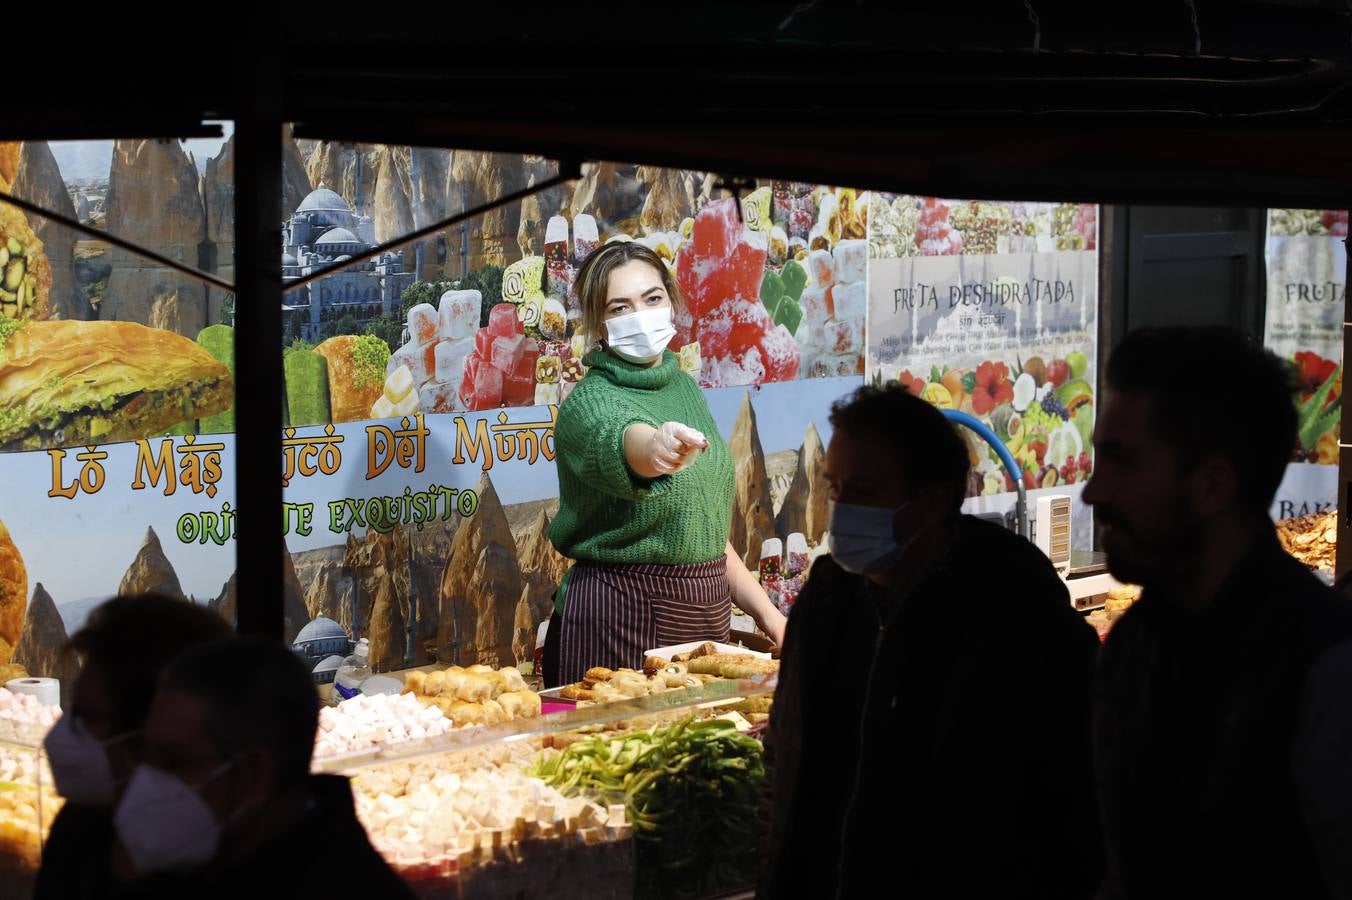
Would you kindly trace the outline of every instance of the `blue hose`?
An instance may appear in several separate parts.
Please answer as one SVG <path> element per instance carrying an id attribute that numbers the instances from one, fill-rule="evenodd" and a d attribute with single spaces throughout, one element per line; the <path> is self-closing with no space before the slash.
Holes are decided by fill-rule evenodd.
<path id="1" fill-rule="evenodd" d="M 1017 504 L 1018 532 L 1025 537 L 1029 537 L 1027 517 L 1027 497 L 1022 472 L 1012 453 L 990 427 L 972 415 L 957 410 L 941 409 L 941 413 L 951 421 L 969 428 L 984 440 L 994 449 L 1016 486 Z"/>

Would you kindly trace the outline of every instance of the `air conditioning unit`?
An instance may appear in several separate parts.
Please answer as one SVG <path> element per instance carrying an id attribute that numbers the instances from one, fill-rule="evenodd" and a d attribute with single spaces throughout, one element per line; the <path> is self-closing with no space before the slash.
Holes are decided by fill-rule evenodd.
<path id="1" fill-rule="evenodd" d="M 1053 565 L 1063 577 L 1070 571 L 1072 527 L 1071 518 L 1071 497 L 1063 495 L 1037 497 L 1034 521 L 1034 542 L 1051 561 Z"/>

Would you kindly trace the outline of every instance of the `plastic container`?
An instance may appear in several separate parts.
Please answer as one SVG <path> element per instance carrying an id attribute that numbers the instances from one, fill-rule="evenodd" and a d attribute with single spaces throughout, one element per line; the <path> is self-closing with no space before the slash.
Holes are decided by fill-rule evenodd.
<path id="1" fill-rule="evenodd" d="M 361 693 L 361 684 L 371 677 L 371 671 L 369 663 L 369 644 L 367 639 L 362 638 L 358 642 L 353 654 L 345 658 L 337 670 L 331 696 L 331 702 L 336 705 Z"/>

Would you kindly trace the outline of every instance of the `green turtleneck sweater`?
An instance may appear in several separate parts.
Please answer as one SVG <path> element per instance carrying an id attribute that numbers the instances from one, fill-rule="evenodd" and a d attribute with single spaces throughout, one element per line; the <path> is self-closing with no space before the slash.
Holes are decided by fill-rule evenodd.
<path id="1" fill-rule="evenodd" d="M 561 506 L 550 528 L 550 539 L 562 555 L 580 561 L 627 564 L 693 564 L 713 561 L 724 554 L 729 534 L 734 484 L 734 464 L 697 383 L 679 369 L 676 355 L 667 350 L 657 367 L 636 366 L 602 351 L 593 351 L 583 360 L 591 369 L 560 408 L 555 428 L 556 459 Z M 626 461 L 623 444 L 625 429 L 638 422 L 657 427 L 672 420 L 704 432 L 710 445 L 689 468 L 648 480 L 635 474 Z"/>

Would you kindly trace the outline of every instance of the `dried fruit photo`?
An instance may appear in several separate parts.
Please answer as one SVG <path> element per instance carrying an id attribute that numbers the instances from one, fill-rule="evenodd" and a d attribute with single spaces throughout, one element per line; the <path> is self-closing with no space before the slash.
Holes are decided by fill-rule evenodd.
<path id="1" fill-rule="evenodd" d="M 869 237 L 872 256 L 879 259 L 919 256 L 988 255 L 1012 253 L 1093 250 L 1097 248 L 1097 207 L 1093 204 L 986 201 L 959 201 L 875 192 Z"/>
<path id="2" fill-rule="evenodd" d="M 1026 490 L 1078 484 L 1087 481 L 1093 470 L 1094 389 L 1088 378 L 1089 359 L 1083 351 L 1073 350 L 1047 361 L 1037 355 L 1011 362 L 986 359 L 973 368 L 932 367 L 928 373 L 917 374 L 903 368 L 897 379 L 909 392 L 940 408 L 964 411 L 986 422 L 1013 454 L 1019 465 Z M 1015 485 L 993 448 L 978 439 L 970 439 L 971 495 L 986 496 L 1015 490 Z"/>
<path id="3" fill-rule="evenodd" d="M 1338 465 L 1341 410 L 1342 367 L 1336 360 L 1326 359 L 1311 351 L 1301 351 L 1294 354 L 1292 362 L 1298 387 L 1297 405 L 1298 417 L 1297 446 L 1293 453 L 1293 461 L 1334 465 Z"/>

